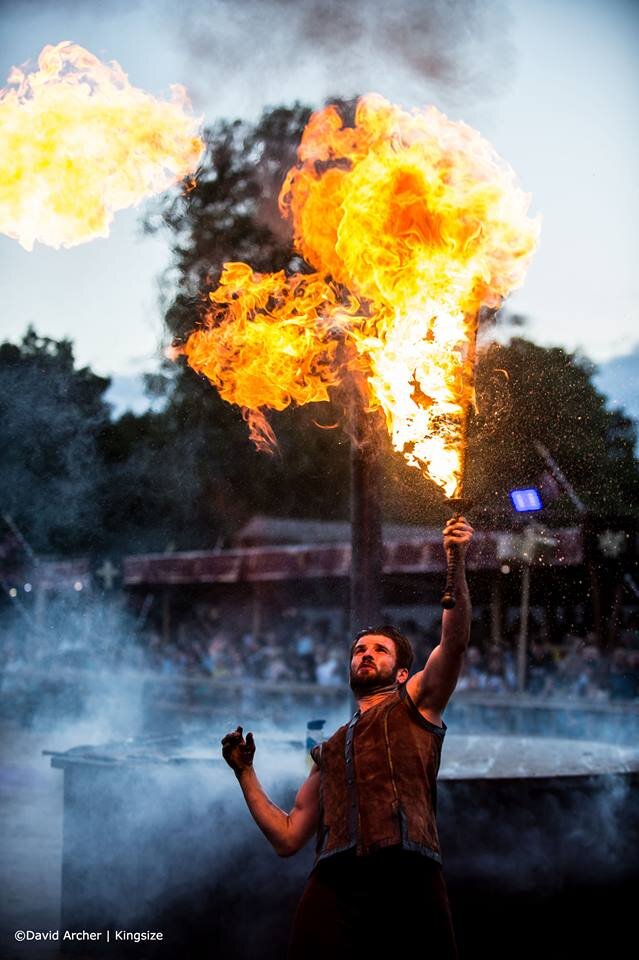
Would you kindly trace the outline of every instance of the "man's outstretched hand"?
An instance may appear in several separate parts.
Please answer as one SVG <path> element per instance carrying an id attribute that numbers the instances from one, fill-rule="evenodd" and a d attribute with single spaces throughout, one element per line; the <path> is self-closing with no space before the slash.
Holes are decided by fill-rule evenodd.
<path id="1" fill-rule="evenodd" d="M 473 535 L 474 531 L 472 527 L 464 517 L 453 517 L 447 521 L 443 531 L 443 543 L 447 554 L 455 544 L 461 556 L 464 557 Z"/>
<path id="2" fill-rule="evenodd" d="M 253 734 L 249 732 L 244 740 L 242 727 L 238 726 L 235 731 L 229 733 L 221 740 L 223 757 L 238 777 L 247 770 L 252 768 L 255 749 L 255 744 L 253 738 Z"/>

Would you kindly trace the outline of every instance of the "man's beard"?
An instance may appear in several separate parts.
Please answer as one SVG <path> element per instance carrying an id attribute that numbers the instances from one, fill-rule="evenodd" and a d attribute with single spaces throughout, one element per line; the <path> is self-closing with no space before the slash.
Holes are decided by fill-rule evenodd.
<path id="1" fill-rule="evenodd" d="M 373 693 L 379 690 L 390 688 L 396 683 L 398 667 L 381 671 L 377 668 L 373 666 L 373 668 L 360 673 L 354 672 L 351 667 L 349 683 L 354 694 L 359 695 L 363 695 Z"/>

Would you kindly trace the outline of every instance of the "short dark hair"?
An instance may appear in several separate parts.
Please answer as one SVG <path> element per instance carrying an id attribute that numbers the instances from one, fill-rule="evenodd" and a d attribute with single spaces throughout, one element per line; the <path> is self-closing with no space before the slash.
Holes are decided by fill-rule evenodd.
<path id="1" fill-rule="evenodd" d="M 351 646 L 350 655 L 352 659 L 354 649 L 358 641 L 365 636 L 372 635 L 381 635 L 393 640 L 396 648 L 396 664 L 397 668 L 405 668 L 409 671 L 414 659 L 414 653 L 412 645 L 409 639 L 394 626 L 390 624 L 383 624 L 373 627 L 368 627 L 358 632 Z"/>

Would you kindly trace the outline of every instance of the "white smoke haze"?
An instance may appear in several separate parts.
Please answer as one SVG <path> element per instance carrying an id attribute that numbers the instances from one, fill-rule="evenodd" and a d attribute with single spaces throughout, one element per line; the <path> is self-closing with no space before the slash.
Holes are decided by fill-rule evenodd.
<path id="1" fill-rule="evenodd" d="M 512 81 L 514 69 L 513 12 L 507 0 L 399 0 L 393 4 L 380 0 L 263 0 L 188 0 L 178 6 L 168 0 L 143 0 L 133 8 L 122 0 L 113 0 L 93 5 L 89 16 L 84 0 L 22 0 L 20 6 L 25 16 L 30 8 L 45 23 L 48 9 L 68 23 L 68 36 L 49 35 L 47 42 L 54 43 L 67 39 L 80 43 L 88 21 L 105 26 L 116 23 L 125 31 L 141 17 L 162 33 L 177 74 L 180 54 L 191 69 L 174 79 L 182 83 L 188 74 L 188 89 L 195 106 L 217 107 L 217 116 L 237 114 L 239 101 L 247 108 L 246 116 L 256 116 L 266 105 L 304 99 L 316 105 L 329 96 L 351 96 L 371 91 L 420 105 L 442 96 L 451 107 L 463 99 L 480 101 L 503 94 L 503 88 Z M 0 0 L 0 13 L 14 6 Z M 35 59 L 40 48 L 28 54 Z"/>
<path id="2" fill-rule="evenodd" d="M 285 944 L 288 919 L 312 863 L 313 841 L 297 858 L 279 859 L 250 817 L 234 775 L 221 757 L 220 737 L 239 724 L 256 734 L 255 768 L 266 790 L 287 811 L 309 769 L 305 739 L 308 720 L 325 719 L 325 737 L 348 719 L 354 709 L 348 693 L 340 703 L 322 703 L 311 691 L 301 704 L 285 692 L 277 704 L 256 690 L 242 700 L 211 687 L 210 700 L 168 711 L 171 687 L 176 700 L 181 678 L 155 680 L 119 660 L 114 652 L 137 645 L 134 623 L 125 612 L 96 600 L 88 633 L 84 613 L 65 608 L 57 619 L 56 642 L 70 651 L 83 636 L 102 659 L 92 670 L 50 669 L 48 680 L 33 681 L 30 706 L 23 697 L 12 719 L 5 715 L 17 677 L 4 674 L 4 768 L 27 770 L 31 780 L 16 783 L 4 798 L 6 824 L 2 880 L 13 892 L 1 913 L 3 941 L 9 948 L 11 931 L 18 928 L 101 927 L 164 928 L 170 942 L 167 957 L 179 950 L 197 958 L 196 940 L 212 924 L 220 956 L 256 958 L 266 944 Z M 460 702 L 450 709 L 439 787 L 439 820 L 445 866 L 452 890 L 491 885 L 496 895 L 562 895 L 563 888 L 583 875 L 615 883 L 637 833 L 637 812 L 630 804 L 629 779 L 611 774 L 595 789 L 576 779 L 566 788 L 566 773 L 636 766 L 637 751 L 615 745 L 619 722 L 611 714 L 609 730 L 602 711 L 598 744 L 509 734 L 489 711 L 483 729 Z M 61 760 L 66 769 L 52 769 L 42 750 L 74 752 Z M 64 909 L 59 915 L 64 778 Z M 53 956 L 49 947 L 33 945 L 29 960 Z M 561 786 L 549 776 L 536 782 L 525 778 L 542 770 L 562 778 Z M 246 905 L 251 904 L 251 923 L 246 926 Z"/>
<path id="3" fill-rule="evenodd" d="M 2 814 L 0 883 L 6 892 L 0 912 L 0 957 L 19 956 L 12 934 L 17 929 L 48 930 L 83 925 L 88 929 L 141 924 L 159 916 L 173 938 L 169 954 L 201 921 L 202 903 L 230 911 L 246 892 L 246 876 L 278 906 L 273 915 L 280 916 L 287 885 L 272 880 L 282 868 L 296 890 L 301 890 L 311 851 L 284 866 L 248 815 L 235 776 L 221 757 L 221 737 L 239 724 L 256 732 L 256 767 L 267 791 L 284 807 L 290 810 L 296 790 L 307 775 L 306 725 L 310 719 L 327 718 L 331 730 L 345 720 L 343 713 L 310 701 L 308 711 L 289 704 L 274 711 L 257 694 L 240 701 L 211 688 L 207 712 L 167 709 L 172 687 L 180 689 L 180 679 L 162 681 L 128 664 L 121 652 L 138 644 L 133 618 L 111 601 L 89 600 L 81 610 L 62 598 L 47 606 L 47 623 L 37 641 L 37 650 L 48 644 L 52 655 L 14 666 L 2 674 Z M 273 933 L 270 911 L 254 916 L 246 941 L 256 947 Z M 30 943 L 29 960 L 56 956 L 54 944 Z M 89 663 L 81 667 L 55 666 L 55 656 L 81 661 L 88 648 Z M 50 753 L 65 753 L 64 769 L 52 768 Z"/>

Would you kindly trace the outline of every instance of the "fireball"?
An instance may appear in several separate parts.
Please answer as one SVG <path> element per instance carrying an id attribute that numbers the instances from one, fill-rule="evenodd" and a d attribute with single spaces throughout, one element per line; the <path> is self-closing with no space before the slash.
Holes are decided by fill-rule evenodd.
<path id="1" fill-rule="evenodd" d="M 36 241 L 55 248 L 70 247 L 107 235 L 115 213 L 160 192 L 195 171 L 204 149 L 198 133 L 201 122 L 190 114 L 185 90 L 178 86 L 172 87 L 172 100 L 162 101 L 131 85 L 118 62 L 105 63 L 83 48 L 68 41 L 45 47 L 38 58 L 38 70 L 30 72 L 14 67 L 0 96 L 0 229 L 30 251 Z"/>

